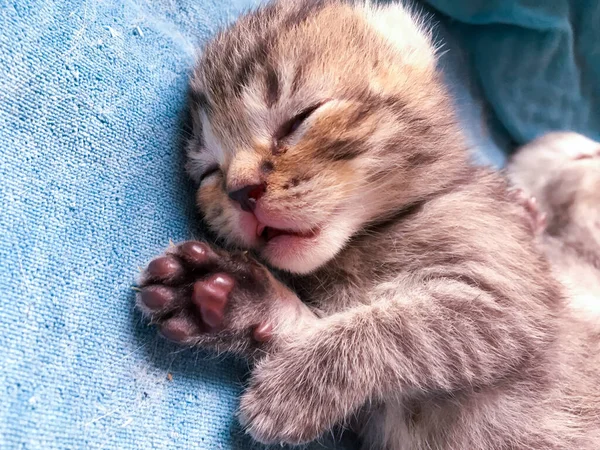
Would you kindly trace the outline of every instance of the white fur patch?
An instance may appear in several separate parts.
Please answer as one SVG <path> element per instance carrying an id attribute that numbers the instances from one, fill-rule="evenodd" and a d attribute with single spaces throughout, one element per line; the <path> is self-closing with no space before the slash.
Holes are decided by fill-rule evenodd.
<path id="1" fill-rule="evenodd" d="M 400 4 L 377 6 L 373 5 L 369 2 L 365 2 L 365 5 L 361 8 L 368 23 L 379 32 L 379 34 L 396 47 L 405 61 L 413 66 L 429 70 L 435 66 L 435 50 L 432 43 L 431 34 L 424 22 L 416 13 L 410 11 L 404 6 Z"/>

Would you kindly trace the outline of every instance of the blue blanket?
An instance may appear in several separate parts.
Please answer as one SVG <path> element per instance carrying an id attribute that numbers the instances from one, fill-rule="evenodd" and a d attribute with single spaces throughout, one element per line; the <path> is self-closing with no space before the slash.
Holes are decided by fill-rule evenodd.
<path id="1" fill-rule="evenodd" d="M 215 358 L 196 350 L 184 350 L 157 337 L 134 310 L 131 286 L 137 266 L 144 264 L 172 240 L 184 240 L 198 232 L 192 191 L 182 171 L 182 119 L 188 71 L 194 60 L 194 47 L 254 0 L 157 0 L 150 2 L 127 0 L 1 0 L 0 9 L 0 375 L 0 448 L 50 449 L 219 448 L 249 448 L 250 442 L 238 427 L 233 416 L 246 371 L 243 362 Z M 471 26 L 467 22 L 488 23 L 495 17 L 434 1 L 447 14 L 456 14 L 462 25 L 439 17 L 438 37 L 447 41 L 443 65 L 474 147 L 486 162 L 501 165 L 505 156 L 501 150 L 512 141 L 524 141 L 543 129 L 558 126 L 598 132 L 597 88 L 588 84 L 598 72 L 590 72 L 589 46 L 574 54 L 566 71 L 533 37 L 548 30 L 528 24 Z M 580 16 L 578 20 L 599 23 L 596 9 Z M 534 43 L 525 61 L 519 60 L 525 53 L 519 40 Z M 595 30 L 577 35 L 576 43 L 583 44 Z M 485 56 L 485 42 L 494 43 L 494 51 Z M 546 65 L 534 62 L 536 48 Z M 498 73 L 488 71 L 495 64 L 505 69 Z M 482 91 L 491 103 L 480 100 Z M 505 75 L 509 67 L 520 68 Z"/>
<path id="2" fill-rule="evenodd" d="M 494 121 L 505 130 L 515 143 L 523 144 L 551 130 L 570 130 L 579 132 L 597 140 L 600 136 L 600 2 L 593 0 L 427 0 L 427 2 L 452 20 L 442 19 L 460 44 L 474 75 L 474 81 L 480 85 L 484 96 L 491 109 Z"/>

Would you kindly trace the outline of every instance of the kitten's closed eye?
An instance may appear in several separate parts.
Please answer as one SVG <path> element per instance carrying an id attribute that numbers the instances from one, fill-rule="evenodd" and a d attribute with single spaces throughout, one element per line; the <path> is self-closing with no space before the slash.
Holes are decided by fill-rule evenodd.
<path id="1" fill-rule="evenodd" d="M 201 175 L 199 181 L 201 183 L 207 178 L 220 172 L 220 167 L 217 165 L 212 165 L 207 168 Z"/>
<path id="2" fill-rule="evenodd" d="M 274 142 L 276 148 L 279 142 L 294 133 L 310 115 L 312 115 L 323 103 L 319 103 L 305 109 L 291 119 L 284 123 L 277 131 L 274 136 Z"/>

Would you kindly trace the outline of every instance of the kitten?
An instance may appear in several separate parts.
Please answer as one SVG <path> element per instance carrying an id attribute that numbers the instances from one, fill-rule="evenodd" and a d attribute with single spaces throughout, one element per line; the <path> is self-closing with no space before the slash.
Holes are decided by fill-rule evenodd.
<path id="1" fill-rule="evenodd" d="M 274 1 L 242 17 L 208 43 L 191 79 L 194 136 L 189 144 L 189 171 L 200 184 L 196 199 L 206 222 L 231 251 L 189 240 L 148 264 L 137 304 L 171 340 L 244 355 L 254 363 L 250 383 L 241 399 L 239 419 L 249 434 L 260 442 L 299 444 L 317 439 L 337 424 L 357 431 L 364 449 L 596 449 L 600 447 L 599 330 L 569 312 L 563 291 L 534 241 L 529 225 L 502 177 L 470 163 L 466 145 L 436 63 L 431 37 L 419 20 L 401 5 L 374 6 L 328 0 L 320 1 Z"/>
<path id="2" fill-rule="evenodd" d="M 540 236 L 541 246 L 555 269 L 555 273 L 569 289 L 569 298 L 573 308 L 588 317 L 595 315 L 600 319 L 600 144 L 576 133 L 554 132 L 540 138 L 521 148 L 512 159 L 508 167 L 508 173 L 513 183 L 523 190 L 526 196 L 537 198 L 537 213 L 532 211 Z"/>

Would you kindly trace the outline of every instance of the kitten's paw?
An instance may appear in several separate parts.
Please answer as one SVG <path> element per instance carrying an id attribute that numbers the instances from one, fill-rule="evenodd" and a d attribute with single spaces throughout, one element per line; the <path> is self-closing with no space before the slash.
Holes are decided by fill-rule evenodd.
<path id="1" fill-rule="evenodd" d="M 164 336 L 179 343 L 204 345 L 222 350 L 245 352 L 251 351 L 271 339 L 275 320 L 277 316 L 274 312 L 281 306 L 283 286 L 271 275 L 267 269 L 243 252 L 231 253 L 216 249 L 203 242 L 189 241 L 168 250 L 164 255 L 153 260 L 143 274 L 137 301 L 139 308 L 157 325 Z"/>
<path id="2" fill-rule="evenodd" d="M 547 223 L 547 216 L 545 212 L 540 211 L 536 198 L 528 195 L 522 189 L 514 189 L 512 194 L 516 202 L 524 209 L 528 226 L 529 226 L 533 234 L 537 236 L 545 231 Z"/>
<path id="3" fill-rule="evenodd" d="M 314 381 L 319 379 L 319 374 L 312 370 L 310 365 L 301 358 L 294 358 L 295 361 L 279 358 L 283 355 L 279 353 L 265 365 L 263 360 L 257 370 L 255 370 L 249 387 L 242 396 L 238 415 L 241 424 L 254 439 L 264 444 L 303 444 L 317 439 L 338 422 L 337 409 L 331 402 L 336 393 L 322 391 L 322 386 L 315 385 Z"/>
<path id="4" fill-rule="evenodd" d="M 306 411 L 301 409 L 303 404 L 297 392 L 288 393 L 288 389 L 284 389 L 280 392 L 270 392 L 263 387 L 256 386 L 243 393 L 241 400 L 239 414 L 240 422 L 250 436 L 255 440 L 264 444 L 288 444 L 297 445 L 307 443 L 320 437 L 324 430 L 320 424 L 316 423 L 307 416 Z"/>

